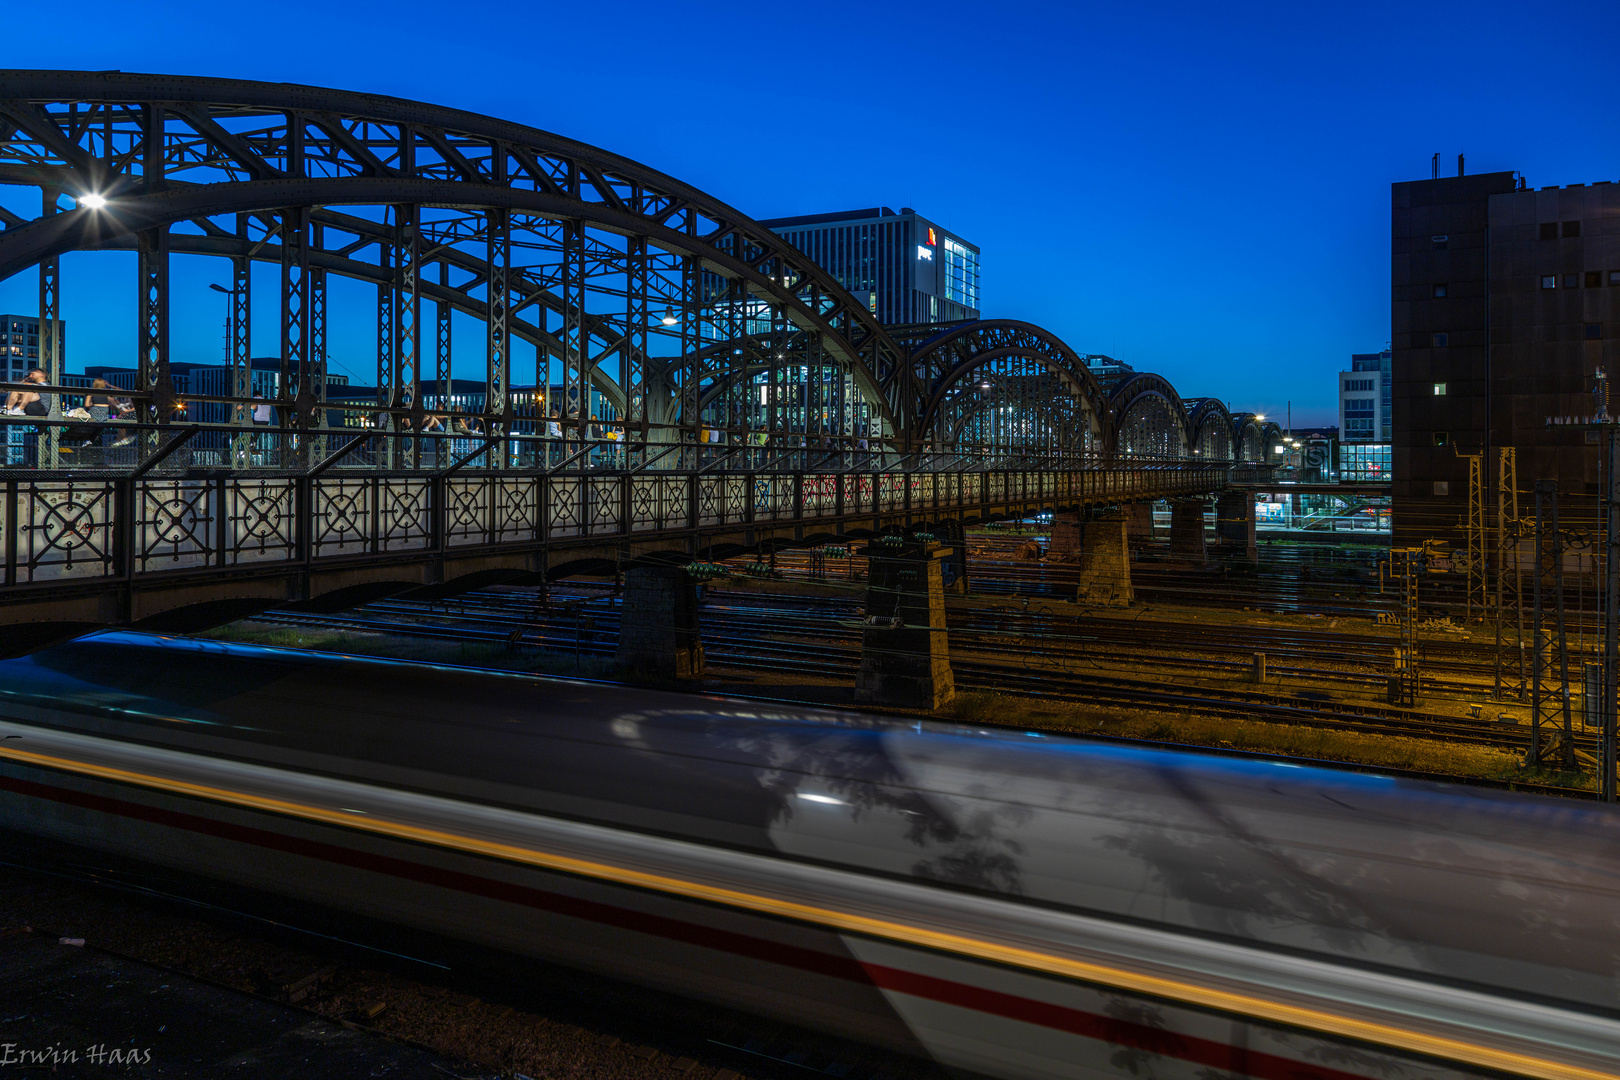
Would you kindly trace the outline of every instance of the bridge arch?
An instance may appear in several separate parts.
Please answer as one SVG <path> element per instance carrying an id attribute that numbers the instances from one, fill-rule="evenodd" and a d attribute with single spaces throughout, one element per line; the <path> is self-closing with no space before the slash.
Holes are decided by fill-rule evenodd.
<path id="1" fill-rule="evenodd" d="M 1078 454 L 1097 459 L 1112 445 L 1112 417 L 1106 394 L 1080 356 L 1057 336 L 1034 324 L 1013 320 L 978 320 L 952 326 L 920 341 L 911 351 L 907 412 L 915 417 L 912 444 L 1003 452 Z"/>
<path id="2" fill-rule="evenodd" d="M 1189 456 L 1191 438 L 1187 423 L 1187 410 L 1175 388 L 1164 377 L 1151 373 L 1138 373 L 1127 376 L 1113 387 L 1110 398 L 1114 419 L 1115 456 L 1167 460 L 1183 459 Z"/>
<path id="3" fill-rule="evenodd" d="M 512 421 L 513 338 L 537 348 L 534 399 L 563 387 L 562 415 L 584 426 L 596 419 L 591 386 L 643 440 L 652 428 L 693 430 L 707 380 L 690 359 L 708 345 L 753 334 L 773 339 L 767 356 L 784 370 L 816 365 L 836 373 L 863 405 L 858 412 L 783 408 L 750 419 L 783 432 L 827 428 L 854 414 L 868 418 L 872 438 L 903 444 L 908 435 L 905 354 L 876 319 L 827 273 L 769 230 L 711 196 L 634 161 L 538 129 L 417 102 L 319 88 L 221 79 L 109 73 L 8 71 L 0 104 L 0 182 L 41 189 L 40 214 L 0 213 L 0 280 L 31 267 L 54 268 L 60 255 L 76 250 L 123 248 L 140 252 L 141 388 L 172 398 L 166 328 L 171 253 L 228 257 L 245 281 L 253 264 L 280 263 L 286 396 L 307 423 L 326 385 L 321 344 L 326 273 L 373 282 L 379 294 L 379 404 L 418 411 L 417 390 L 432 374 L 448 375 L 448 347 L 434 356 L 434 321 L 422 309 L 458 310 L 487 322 L 489 389 L 484 412 L 494 424 Z"/>
<path id="4" fill-rule="evenodd" d="M 1243 463 L 1268 463 L 1276 457 L 1274 448 L 1281 443 L 1282 433 L 1279 425 L 1255 413 L 1236 413 L 1232 419 L 1234 460 Z"/>
<path id="5" fill-rule="evenodd" d="M 1187 426 L 1193 454 L 1205 461 L 1233 461 L 1233 420 L 1225 405 L 1217 398 L 1207 397 L 1187 400 Z"/>

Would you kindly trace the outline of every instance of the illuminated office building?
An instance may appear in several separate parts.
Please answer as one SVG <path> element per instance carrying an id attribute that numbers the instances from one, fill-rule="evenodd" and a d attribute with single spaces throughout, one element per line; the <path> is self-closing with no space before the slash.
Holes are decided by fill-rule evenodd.
<path id="1" fill-rule="evenodd" d="M 842 212 L 772 219 L 761 222 L 825 268 L 858 300 L 864 301 L 881 322 L 890 325 L 953 322 L 980 318 L 979 248 L 906 207 L 897 213 L 886 206 Z"/>

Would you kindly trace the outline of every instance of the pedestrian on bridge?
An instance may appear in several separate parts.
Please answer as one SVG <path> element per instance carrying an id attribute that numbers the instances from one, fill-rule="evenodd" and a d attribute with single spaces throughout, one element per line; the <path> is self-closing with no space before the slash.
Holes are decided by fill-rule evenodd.
<path id="1" fill-rule="evenodd" d="M 48 416 L 50 403 L 46 395 L 28 390 L 13 390 L 7 397 L 5 412 L 9 415 L 22 415 L 41 418 Z M 43 426 L 34 424 L 25 431 L 25 466 L 32 468 L 38 468 L 38 445 Z M 36 368 L 28 372 L 23 381 L 28 384 L 47 385 L 47 377 L 43 371 Z"/>

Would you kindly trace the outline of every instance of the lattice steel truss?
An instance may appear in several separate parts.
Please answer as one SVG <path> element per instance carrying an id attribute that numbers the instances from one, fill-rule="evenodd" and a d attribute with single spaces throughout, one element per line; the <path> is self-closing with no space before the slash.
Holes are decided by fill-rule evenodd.
<path id="1" fill-rule="evenodd" d="M 54 298 L 61 254 L 97 248 L 137 251 L 139 367 L 145 417 L 166 424 L 177 407 L 168 365 L 171 257 L 210 256 L 232 260 L 231 397 L 245 404 L 250 393 L 248 300 L 254 262 L 277 264 L 281 278 L 278 426 L 282 440 L 324 425 L 328 277 L 338 275 L 376 288 L 377 400 L 350 407 L 347 421 L 382 430 L 432 430 L 423 385 L 431 378 L 448 399 L 451 329 L 458 314 L 485 324 L 486 387 L 476 426 L 487 435 L 558 430 L 563 441 L 613 437 L 630 463 L 653 459 L 658 446 L 715 441 L 740 446 L 873 448 L 895 452 L 985 450 L 1024 458 L 1229 458 L 1267 437 L 1219 411 L 1233 433 L 1225 440 L 1209 436 L 1213 408 L 1193 417 L 1167 381 L 1145 374 L 1107 396 L 1078 356 L 1054 336 L 1023 322 L 978 323 L 904 338 L 891 334 L 829 274 L 770 230 L 687 184 L 617 155 L 534 128 L 411 101 L 286 84 L 114 73 L 5 71 L 0 76 L 0 183 L 39 187 L 45 198 L 36 218 L 0 208 L 0 279 L 35 267 Z M 386 464 L 417 464 L 422 448 L 384 439 Z M 300 467 L 326 448 L 318 436 L 297 444 Z M 255 456 L 246 433 L 232 442 L 233 460 Z M 231 417 L 246 428 L 249 410 L 237 407 Z"/>
<path id="2" fill-rule="evenodd" d="M 1496 493 L 1496 535 L 1494 692 L 1496 700 L 1503 700 L 1505 694 L 1523 702 L 1526 690 L 1526 668 L 1524 650 L 1524 613 L 1522 599 L 1521 523 L 1519 513 L 1515 447 L 1497 448 Z"/>
<path id="3" fill-rule="evenodd" d="M 1487 579 L 1485 523 L 1485 502 L 1482 454 L 1465 455 L 1469 465 L 1468 515 L 1466 531 L 1466 549 L 1464 569 L 1467 577 L 1466 617 L 1470 620 L 1483 620 L 1487 607 Z"/>
<path id="4" fill-rule="evenodd" d="M 1550 763 L 1573 770 L 1575 754 L 1571 721 L 1563 591 L 1564 539 L 1559 529 L 1558 494 L 1554 480 L 1537 480 L 1535 486 L 1535 549 L 1536 565 L 1532 635 L 1534 650 L 1532 674 L 1532 707 L 1529 761 Z"/>

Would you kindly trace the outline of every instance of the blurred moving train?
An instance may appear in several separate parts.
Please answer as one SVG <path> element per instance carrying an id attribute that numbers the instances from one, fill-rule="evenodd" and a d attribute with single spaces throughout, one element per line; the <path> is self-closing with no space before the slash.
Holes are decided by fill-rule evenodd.
<path id="1" fill-rule="evenodd" d="M 930 1057 L 949 1067 L 997 1077 L 1406 1078 L 1509 1074 L 1573 1080 L 1620 1075 L 1620 816 L 1602 806 L 1246 759 L 512 674 L 112 631 L 0 664 L 0 825 L 540 957 Z"/>

